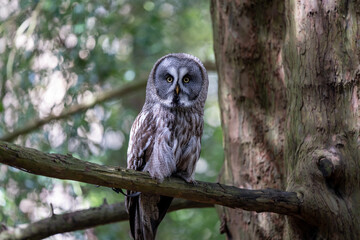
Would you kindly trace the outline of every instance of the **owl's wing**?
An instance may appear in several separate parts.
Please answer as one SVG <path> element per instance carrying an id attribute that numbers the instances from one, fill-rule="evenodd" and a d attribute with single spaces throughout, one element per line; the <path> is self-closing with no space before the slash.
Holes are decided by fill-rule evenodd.
<path id="1" fill-rule="evenodd" d="M 141 111 L 135 120 L 132 126 L 130 133 L 130 138 L 128 147 L 127 158 L 127 168 L 142 171 L 152 151 L 152 146 L 154 143 L 154 137 L 156 129 L 155 127 L 155 123 L 153 120 L 153 116 L 152 112 Z"/>
<path id="2" fill-rule="evenodd" d="M 156 234 L 157 228 L 164 216 L 172 201 L 173 197 L 162 196 L 142 193 L 133 197 L 129 196 L 135 192 L 128 190 L 125 202 L 126 208 L 129 214 L 129 219 L 132 237 L 136 240 L 143 239 L 154 239 Z M 145 166 L 153 152 L 153 148 L 158 146 L 154 144 L 156 136 L 156 120 L 151 112 L 142 111 L 134 121 L 130 134 L 130 138 L 128 152 L 127 167 L 134 170 L 143 171 Z"/>

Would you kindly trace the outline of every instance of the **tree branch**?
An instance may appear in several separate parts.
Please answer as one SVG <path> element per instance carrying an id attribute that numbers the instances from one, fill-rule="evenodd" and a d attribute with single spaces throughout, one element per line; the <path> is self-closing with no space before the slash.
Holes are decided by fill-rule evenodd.
<path id="1" fill-rule="evenodd" d="M 0 240 L 8 240 L 39 239 L 45 238 L 55 234 L 73 231 L 80 230 L 116 222 L 128 220 L 128 216 L 123 202 L 109 205 L 105 203 L 99 207 L 76 211 L 63 214 L 55 215 L 27 225 L 24 227 L 9 228 L 2 232 L 0 230 Z M 212 207 L 213 205 L 209 204 L 199 203 L 181 199 L 174 199 L 168 211 L 173 211 L 186 208 L 201 208 Z"/>
<path id="2" fill-rule="evenodd" d="M 140 81 L 128 84 L 118 89 L 102 93 L 95 97 L 93 101 L 86 103 L 75 105 L 65 110 L 59 115 L 51 115 L 45 118 L 35 120 L 35 121 L 31 122 L 23 127 L 12 132 L 0 138 L 0 140 L 5 141 L 13 141 L 17 137 L 21 135 L 29 133 L 50 122 L 54 120 L 58 120 L 67 118 L 77 113 L 83 112 L 90 108 L 94 107 L 95 105 L 112 99 L 119 98 L 123 97 L 127 95 L 145 87 L 146 85 L 146 81 Z"/>
<path id="3" fill-rule="evenodd" d="M 147 173 L 121 168 L 108 167 L 88 162 L 82 161 L 70 155 L 52 154 L 44 153 L 34 149 L 21 147 L 13 144 L 0 141 L 0 162 L 30 173 L 56 178 L 72 180 L 109 187 L 123 188 L 143 192 L 180 198 L 204 203 L 221 205 L 233 208 L 240 208 L 245 210 L 261 212 L 271 212 L 300 217 L 301 200 L 295 192 L 289 192 L 272 189 L 256 190 L 243 189 L 224 185 L 217 183 L 210 183 L 198 181 L 197 184 L 189 184 L 178 178 L 173 177 L 167 178 L 161 183 L 154 179 Z"/>

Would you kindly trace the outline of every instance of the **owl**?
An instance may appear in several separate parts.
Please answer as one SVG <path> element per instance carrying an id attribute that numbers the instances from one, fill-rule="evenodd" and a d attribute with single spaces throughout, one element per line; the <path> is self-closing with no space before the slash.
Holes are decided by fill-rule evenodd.
<path id="1" fill-rule="evenodd" d="M 199 59 L 191 55 L 183 53 L 167 54 L 157 61 L 151 71 L 147 83 L 145 104 L 132 125 L 127 155 L 127 168 L 147 172 L 160 182 L 166 177 L 173 175 L 179 176 L 187 182 L 193 183 L 196 163 L 200 155 L 203 124 L 204 105 L 207 97 L 208 83 L 208 76 L 205 68 Z M 130 220 L 131 235 L 135 239 L 154 239 L 159 225 L 172 201 L 171 197 L 128 191 L 125 202 Z"/>

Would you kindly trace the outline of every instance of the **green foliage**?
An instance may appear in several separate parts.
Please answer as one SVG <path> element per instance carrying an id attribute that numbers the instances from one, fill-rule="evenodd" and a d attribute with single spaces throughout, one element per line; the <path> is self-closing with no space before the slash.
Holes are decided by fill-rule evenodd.
<path id="1" fill-rule="evenodd" d="M 160 57 L 171 52 L 186 52 L 197 56 L 205 62 L 214 62 L 208 1 L 176 1 L 104 0 L 98 1 L 50 0 L 26 1 L 0 2 L 0 9 L 7 9 L 0 12 L 0 137 L 36 119 L 59 113 L 70 106 L 88 101 L 94 94 L 119 87 L 126 82 L 146 79 L 154 62 Z M 100 104 L 84 113 L 76 114 L 65 120 L 52 122 L 29 134 L 17 137 L 16 143 L 48 152 L 69 153 L 92 162 L 115 166 L 126 166 L 126 152 L 129 133 L 132 122 L 141 108 L 144 101 L 145 89 L 129 97 Z M 66 212 L 81 208 L 86 208 L 100 205 L 105 197 L 109 203 L 122 201 L 123 197 L 106 188 L 93 186 L 81 183 L 51 179 L 28 174 L 0 164 L 0 220 L 4 225 L 13 226 L 41 219 L 50 215 L 50 202 L 56 213 Z M 159 229 L 159 239 L 174 239 L 175 235 L 182 239 L 219 239 L 219 221 L 214 209 L 191 209 L 174 212 L 168 215 Z M 199 164 L 196 179 L 207 181 L 215 181 L 223 161 L 222 136 L 217 105 L 216 78 L 213 76 L 207 105 L 202 155 Z M 127 239 L 129 230 L 128 223 L 117 223 L 96 228 L 93 233 L 100 239 Z M 84 230 L 70 234 L 77 239 L 85 239 Z"/>

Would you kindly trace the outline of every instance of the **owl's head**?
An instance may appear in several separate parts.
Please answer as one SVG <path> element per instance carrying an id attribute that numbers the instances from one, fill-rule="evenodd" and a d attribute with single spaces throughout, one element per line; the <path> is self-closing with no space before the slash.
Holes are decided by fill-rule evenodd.
<path id="1" fill-rule="evenodd" d="M 206 99 L 208 86 L 208 78 L 206 70 L 198 58 L 188 54 L 182 53 L 178 53 L 176 54 L 169 54 L 159 59 L 155 64 L 149 76 L 147 90 L 147 101 L 158 102 L 162 105 L 169 108 L 185 108 L 192 107 L 199 104 L 203 107 Z"/>

